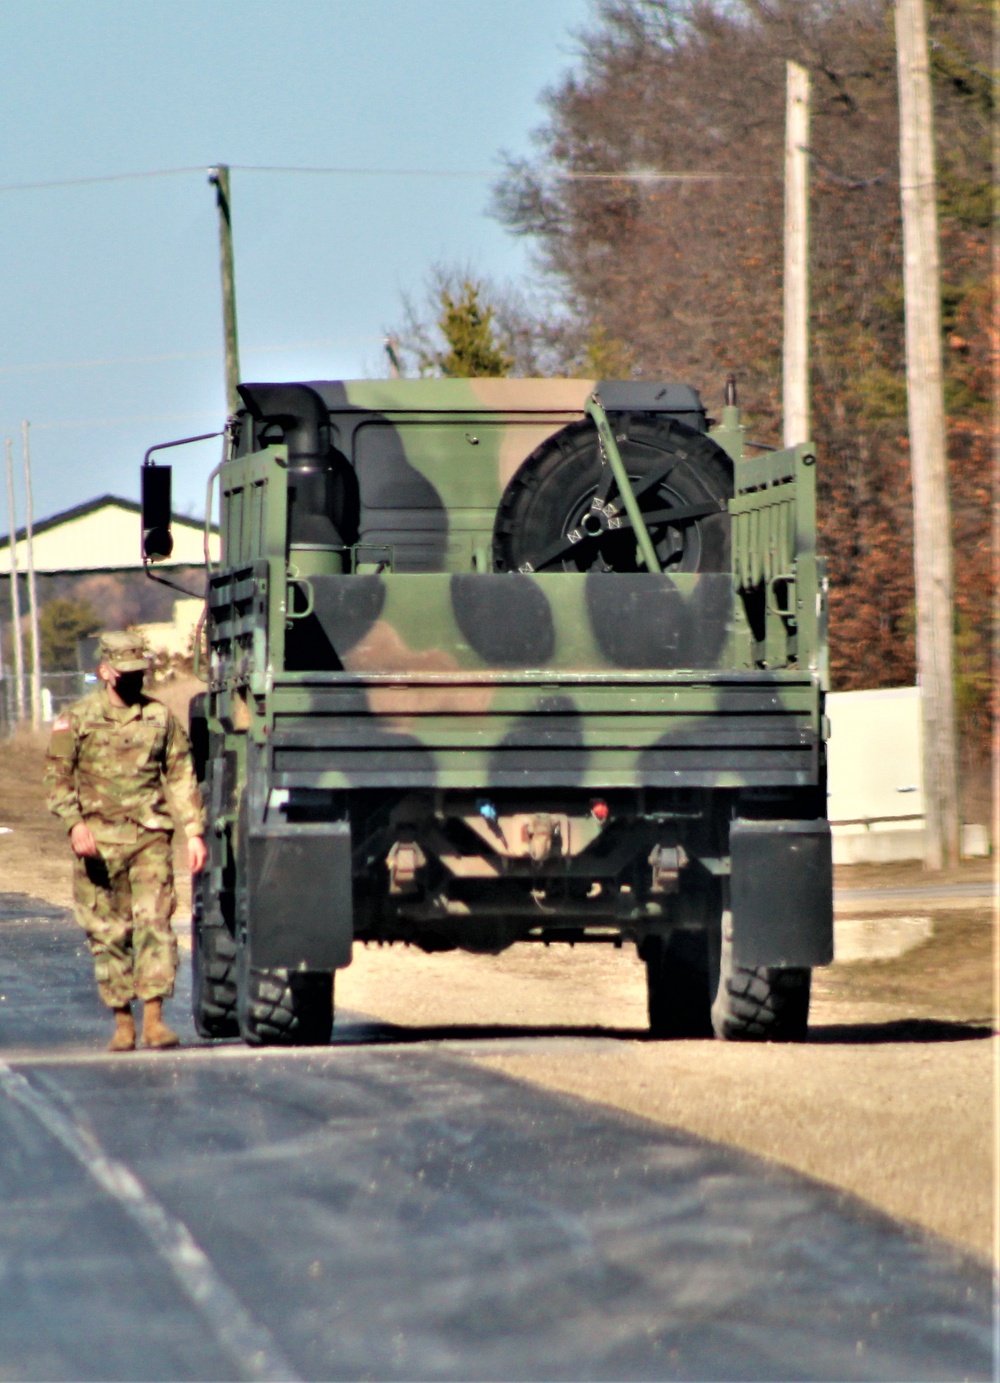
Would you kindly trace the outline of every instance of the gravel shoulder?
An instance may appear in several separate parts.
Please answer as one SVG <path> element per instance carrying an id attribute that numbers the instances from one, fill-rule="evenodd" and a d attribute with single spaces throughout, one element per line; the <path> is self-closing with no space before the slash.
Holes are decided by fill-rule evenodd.
<path id="1" fill-rule="evenodd" d="M 646 1035 L 644 971 L 632 948 L 519 946 L 496 958 L 458 953 L 427 957 L 411 949 L 356 947 L 354 964 L 337 977 L 338 1005 L 400 1027 L 400 1040 L 443 1043 L 467 1057 L 520 1080 L 621 1109 L 768 1157 L 862 1198 L 872 1205 L 984 1256 L 997 1258 L 997 1099 L 1000 1041 L 997 1036 L 996 903 L 949 909 L 929 901 L 918 908 L 932 917 L 931 937 L 896 960 L 840 962 L 815 974 L 811 1040 L 803 1046 L 734 1045 L 711 1042 L 651 1042 Z M 22 891 L 63 907 L 71 904 L 69 854 L 62 831 L 44 809 L 40 780 L 43 745 L 27 736 L 0 745 L 0 827 L 0 873 L 5 891 Z M 915 865 L 838 870 L 838 886 L 873 889 L 872 916 L 916 909 L 912 898 L 896 905 L 875 893 L 928 880 Z M 934 879 L 934 883 L 983 881 L 992 877 L 989 863 L 976 862 Z M 190 907 L 184 890 L 177 915 Z"/>
<path id="2" fill-rule="evenodd" d="M 837 965 L 817 974 L 810 1040 L 806 1045 L 746 1045 L 701 1041 L 653 1042 L 645 1035 L 644 972 L 632 949 L 516 947 L 499 957 L 429 956 L 397 948 L 357 948 L 353 966 L 338 976 L 338 1004 L 400 1026 L 404 1038 L 456 1045 L 464 1056 L 519 1079 L 620 1109 L 770 1158 L 860 1197 L 876 1207 L 986 1256 L 996 1255 L 996 1090 L 1000 1045 L 991 1016 L 992 927 L 988 916 L 938 916 L 932 941 L 898 961 Z M 946 975 L 935 985 L 933 971 L 952 964 L 975 973 L 977 993 L 950 993 Z"/>

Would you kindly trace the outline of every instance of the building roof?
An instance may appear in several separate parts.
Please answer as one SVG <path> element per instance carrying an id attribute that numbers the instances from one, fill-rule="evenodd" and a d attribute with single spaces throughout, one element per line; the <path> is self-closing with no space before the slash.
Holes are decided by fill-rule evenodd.
<path id="1" fill-rule="evenodd" d="M 35 570 L 37 574 L 57 574 L 87 571 L 133 570 L 142 568 L 140 506 L 136 501 L 106 494 L 34 523 L 32 548 Z M 172 521 L 174 550 L 170 560 L 154 564 L 158 569 L 202 564 L 204 560 L 204 524 L 198 520 L 174 513 Z M 18 569 L 24 571 L 27 565 L 26 529 L 16 531 L 15 557 Z M 0 575 L 10 572 L 10 534 L 0 538 Z M 210 541 L 211 556 L 217 560 L 219 553 L 218 529 L 213 525 Z"/>

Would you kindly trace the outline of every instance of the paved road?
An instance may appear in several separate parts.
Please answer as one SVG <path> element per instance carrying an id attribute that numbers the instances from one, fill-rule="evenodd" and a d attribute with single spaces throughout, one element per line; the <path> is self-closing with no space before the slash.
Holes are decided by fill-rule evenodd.
<path id="1" fill-rule="evenodd" d="M 104 1055 L 107 1022 L 94 997 L 77 931 L 57 909 L 0 894 L 0 1377 L 28 1379 L 984 1379 L 992 1377 L 991 1280 L 983 1266 L 795 1175 L 669 1129 L 521 1085 L 462 1060 L 460 1044 L 401 1044 L 392 1029 L 347 1016 L 322 1051 L 254 1053 L 238 1044 L 190 1046 L 176 1054 Z"/>
<path id="2" fill-rule="evenodd" d="M 993 880 L 937 883 L 920 883 L 913 885 L 882 887 L 860 887 L 850 888 L 836 887 L 835 892 L 835 906 L 839 903 L 909 901 L 919 901 L 943 907 L 953 900 L 980 902 L 985 904 L 1000 897 L 1000 888 Z"/>

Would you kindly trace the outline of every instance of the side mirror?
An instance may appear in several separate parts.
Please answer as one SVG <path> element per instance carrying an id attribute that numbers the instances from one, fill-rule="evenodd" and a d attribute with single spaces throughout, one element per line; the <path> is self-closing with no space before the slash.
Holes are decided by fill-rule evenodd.
<path id="1" fill-rule="evenodd" d="M 171 555 L 173 548 L 171 529 L 172 510 L 171 505 L 171 466 L 159 465 L 147 461 L 141 469 L 142 553 L 144 560 L 163 560 Z"/>

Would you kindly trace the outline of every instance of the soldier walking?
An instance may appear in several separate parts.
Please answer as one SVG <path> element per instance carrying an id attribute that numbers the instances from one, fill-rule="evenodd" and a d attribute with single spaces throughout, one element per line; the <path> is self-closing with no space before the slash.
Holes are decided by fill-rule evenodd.
<path id="1" fill-rule="evenodd" d="M 53 724 L 45 771 L 48 808 L 65 823 L 74 857 L 74 895 L 78 920 L 86 932 L 101 1000 L 115 1013 L 116 1026 L 108 1050 L 119 1052 L 134 1049 L 137 1040 L 132 1001 L 144 1001 L 142 1041 L 149 1048 L 171 1048 L 180 1039 L 162 1020 L 162 1003 L 173 994 L 178 948 L 170 923 L 175 904 L 171 842 L 173 823 L 187 835 L 190 870 L 197 875 L 205 865 L 204 814 L 185 729 L 164 705 L 143 695 L 143 680 L 149 664 L 140 637 L 126 632 L 107 632 L 100 636 L 99 689 L 60 714 Z"/>

